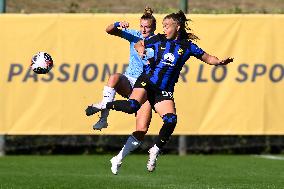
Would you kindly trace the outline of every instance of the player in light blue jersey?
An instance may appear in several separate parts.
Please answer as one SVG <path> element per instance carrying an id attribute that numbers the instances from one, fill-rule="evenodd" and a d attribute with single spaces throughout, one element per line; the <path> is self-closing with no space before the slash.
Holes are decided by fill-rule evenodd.
<path id="1" fill-rule="evenodd" d="M 101 102 L 97 104 L 93 104 L 87 108 L 86 113 L 88 116 L 92 114 L 87 111 L 95 107 L 102 109 L 101 116 L 99 120 L 92 128 L 96 130 L 100 130 L 103 128 L 107 128 L 108 124 L 107 122 L 107 118 L 109 114 L 109 110 L 105 109 L 106 104 L 113 101 L 115 97 L 116 92 L 122 96 L 128 98 L 132 92 L 134 84 L 143 71 L 143 69 L 149 69 L 145 59 L 141 61 L 140 56 L 145 53 L 143 48 L 142 52 L 137 52 L 134 47 L 134 46 L 138 41 L 147 39 L 152 36 L 153 36 L 156 29 L 156 18 L 152 15 L 153 11 L 148 7 L 146 7 L 144 13 L 140 19 L 140 30 L 135 30 L 129 29 L 129 23 L 124 21 L 122 22 L 116 22 L 110 25 L 105 29 L 108 34 L 117 36 L 129 41 L 130 45 L 130 52 L 129 65 L 125 73 L 123 74 L 118 73 L 111 75 L 106 86 L 104 88 L 103 93 L 103 97 Z M 151 119 L 152 115 L 150 103 L 147 101 L 142 105 L 141 109 L 137 112 L 136 119 L 136 129 L 128 139 L 126 143 L 117 156 L 113 157 L 111 160 L 112 165 L 111 169 L 113 174 L 117 174 L 122 162 L 122 159 L 132 151 L 138 148 L 143 140 L 145 135 L 147 132 Z"/>

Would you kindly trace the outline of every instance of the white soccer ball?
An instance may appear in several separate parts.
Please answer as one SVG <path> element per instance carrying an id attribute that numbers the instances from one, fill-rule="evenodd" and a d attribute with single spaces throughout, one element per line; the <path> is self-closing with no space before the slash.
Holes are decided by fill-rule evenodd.
<path id="1" fill-rule="evenodd" d="M 31 68 L 35 73 L 40 74 L 45 74 L 49 72 L 52 69 L 53 65 L 53 60 L 51 56 L 48 53 L 44 52 L 39 52 L 33 56 L 31 62 Z"/>

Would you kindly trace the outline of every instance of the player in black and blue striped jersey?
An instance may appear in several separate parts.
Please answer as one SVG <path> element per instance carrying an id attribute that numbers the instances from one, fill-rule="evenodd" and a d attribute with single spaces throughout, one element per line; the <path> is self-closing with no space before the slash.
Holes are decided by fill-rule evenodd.
<path id="1" fill-rule="evenodd" d="M 150 59 L 150 64 L 153 70 L 152 72 L 148 71 L 147 76 L 151 82 L 153 84 L 161 90 L 171 92 L 173 92 L 175 84 L 178 80 L 180 72 L 185 62 L 190 56 L 194 56 L 200 60 L 205 52 L 195 44 L 187 39 L 180 39 L 168 40 L 166 35 L 159 34 L 149 39 L 144 41 L 144 45 L 140 44 L 146 48 L 153 48 L 155 53 L 154 59 Z"/>
<path id="2" fill-rule="evenodd" d="M 231 58 L 227 58 L 223 60 L 219 60 L 217 57 L 210 55 L 204 51 L 191 41 L 198 39 L 199 38 L 192 33 L 188 33 L 187 21 L 189 21 L 183 12 L 179 11 L 178 13 L 173 13 L 166 16 L 163 20 L 163 26 L 164 34 L 159 34 L 149 39 L 137 42 L 135 46 L 136 49 L 151 48 L 154 50 L 154 57 L 149 60 L 151 69 L 143 73 L 137 80 L 129 100 L 109 102 L 106 106 L 107 109 L 112 109 L 125 112 L 130 114 L 137 112 L 142 104 L 148 100 L 157 113 L 163 118 L 163 125 L 154 146 L 149 151 L 149 159 L 147 164 L 147 168 L 150 172 L 155 170 L 157 157 L 164 146 L 168 141 L 175 128 L 177 121 L 177 117 L 173 95 L 175 83 L 177 82 L 181 70 L 186 61 L 192 56 L 196 57 L 206 63 L 213 65 L 226 65 L 234 60 Z"/>

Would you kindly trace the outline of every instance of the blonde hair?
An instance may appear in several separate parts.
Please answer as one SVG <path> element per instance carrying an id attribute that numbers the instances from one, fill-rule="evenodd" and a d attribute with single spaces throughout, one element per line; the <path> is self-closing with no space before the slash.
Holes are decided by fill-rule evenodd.
<path id="1" fill-rule="evenodd" d="M 150 7 L 146 6 L 144 10 L 144 12 L 142 16 L 141 15 L 141 19 L 147 20 L 151 20 L 152 22 L 153 27 L 154 25 L 154 31 L 156 28 L 156 20 L 154 16 L 153 15 L 153 11 Z"/>

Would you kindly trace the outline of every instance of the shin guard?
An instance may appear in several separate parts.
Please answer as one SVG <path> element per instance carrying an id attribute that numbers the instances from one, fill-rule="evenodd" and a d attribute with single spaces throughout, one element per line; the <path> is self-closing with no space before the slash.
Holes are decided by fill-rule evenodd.
<path id="1" fill-rule="evenodd" d="M 159 135 L 156 142 L 157 148 L 158 146 L 161 150 L 163 148 L 165 144 L 169 141 L 170 137 L 172 134 L 175 128 L 177 121 L 177 115 L 172 113 L 168 113 L 163 116 L 163 121 L 164 123 L 161 129 L 160 130 Z"/>

